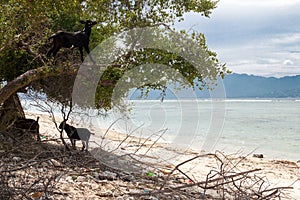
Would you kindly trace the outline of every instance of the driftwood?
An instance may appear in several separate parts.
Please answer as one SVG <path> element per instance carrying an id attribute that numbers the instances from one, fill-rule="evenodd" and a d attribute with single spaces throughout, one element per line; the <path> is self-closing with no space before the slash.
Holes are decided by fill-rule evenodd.
<path id="1" fill-rule="evenodd" d="M 241 171 L 238 166 L 244 158 L 234 159 L 219 152 L 212 154 L 197 155 L 174 166 L 167 174 L 158 172 L 163 170 L 159 165 L 139 159 L 139 156 L 147 157 L 146 153 L 138 156 L 138 152 L 148 152 L 159 145 L 156 140 L 134 138 L 129 134 L 119 140 L 120 144 L 114 149 L 108 152 L 103 151 L 108 143 L 104 141 L 100 142 L 101 156 L 105 153 L 111 158 L 127 162 L 127 166 L 115 167 L 109 163 L 103 162 L 91 153 L 78 151 L 66 151 L 61 142 L 60 138 L 50 138 L 39 143 L 26 137 L 21 139 L 15 138 L 10 145 L 6 140 L 7 146 L 5 151 L 0 151 L 0 199 L 9 197 L 11 199 L 38 199 L 42 196 L 46 198 L 61 199 L 68 197 L 74 199 L 82 199 L 86 195 L 90 195 L 94 198 L 119 198 L 149 199 L 153 198 L 162 199 L 282 199 L 286 190 L 292 189 L 292 187 L 273 187 L 264 176 L 260 175 L 261 169 L 257 168 Z M 183 168 L 186 164 L 190 164 L 194 161 L 208 157 L 215 160 L 217 167 L 208 172 L 206 176 L 196 178 Z M 123 148 L 123 153 L 128 148 L 132 148 L 133 143 L 136 149 L 129 153 L 121 155 L 117 151 Z M 135 166 L 137 170 L 129 171 L 124 170 L 128 166 Z M 104 133 L 103 140 L 110 135 L 108 131 Z M 164 134 L 163 130 L 157 135 L 158 139 Z M 3 138 L 0 132 L 0 144 L 4 142 Z M 182 177 L 189 181 L 185 182 L 179 181 Z M 69 190 L 74 187 L 79 187 L 75 190 Z M 154 173 L 145 173 L 146 170 Z M 30 141 L 22 141 L 25 139 Z"/>
<path id="2" fill-rule="evenodd" d="M 266 179 L 256 174 L 256 173 L 262 170 L 258 168 L 245 171 L 239 171 L 237 165 L 240 161 L 233 163 L 230 158 L 218 152 L 215 154 L 205 154 L 193 157 L 177 165 L 170 171 L 168 175 L 164 177 L 155 185 L 158 189 L 153 188 L 153 190 L 142 193 L 130 193 L 129 195 L 134 197 L 151 196 L 164 199 L 175 194 L 183 199 L 195 199 L 199 198 L 208 199 L 275 199 L 280 199 L 283 195 L 285 190 L 294 189 L 290 186 L 284 187 L 272 187 Z M 194 180 L 179 168 L 180 167 L 194 160 L 207 156 L 214 157 L 218 163 L 219 161 L 220 166 L 219 170 L 211 170 L 207 175 L 206 180 L 198 181 Z M 176 171 L 188 179 L 192 183 L 185 183 L 175 186 L 173 182 L 175 175 L 172 174 Z"/>

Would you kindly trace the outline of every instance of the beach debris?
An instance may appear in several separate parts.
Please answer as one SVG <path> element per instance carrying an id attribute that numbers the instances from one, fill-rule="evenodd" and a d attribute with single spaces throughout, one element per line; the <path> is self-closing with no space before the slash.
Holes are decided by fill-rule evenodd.
<path id="1" fill-rule="evenodd" d="M 66 182 L 73 182 L 74 181 L 73 176 L 67 176 L 65 179 Z M 76 179 L 75 178 L 75 180 L 76 180 Z"/>
<path id="2" fill-rule="evenodd" d="M 108 171 L 103 171 L 105 172 L 99 173 L 98 178 L 98 179 L 103 180 L 116 180 L 118 175 L 116 173 Z"/>
<path id="3" fill-rule="evenodd" d="M 136 179 L 135 176 L 131 175 L 124 175 L 120 177 L 122 181 L 126 182 L 130 182 Z"/>
<path id="4" fill-rule="evenodd" d="M 72 180 L 75 181 L 76 181 L 78 177 L 74 175 L 73 177 L 72 175 Z"/>
<path id="5" fill-rule="evenodd" d="M 266 178 L 260 176 L 256 173 L 262 170 L 257 168 L 241 171 L 238 167 L 239 163 L 246 158 L 237 158 L 227 157 L 222 151 L 215 154 L 207 154 L 199 155 L 184 161 L 175 166 L 175 168 L 167 175 L 163 179 L 159 184 L 158 190 L 156 184 L 152 191 L 150 187 L 148 193 L 141 192 L 137 193 L 129 193 L 130 196 L 140 197 L 144 196 L 166 197 L 171 194 L 174 195 L 180 194 L 178 198 L 189 197 L 184 194 L 192 195 L 196 199 L 204 198 L 209 199 L 214 199 L 218 198 L 225 199 L 231 199 L 237 196 L 242 199 L 280 199 L 284 190 L 294 189 L 290 186 L 284 187 L 278 187 L 272 188 Z M 207 175 L 205 180 L 199 180 L 192 175 L 190 175 L 188 171 L 184 171 L 180 168 L 186 164 L 202 157 L 208 157 L 214 156 L 218 163 L 219 169 L 212 169 Z M 173 180 L 178 178 L 178 173 L 186 177 L 179 179 L 179 185 Z M 176 194 L 172 192 L 176 190 Z M 175 170 L 177 174 L 175 177 Z M 219 196 L 215 195 L 219 194 Z"/>
<path id="6" fill-rule="evenodd" d="M 49 163 L 56 167 L 62 167 L 62 164 L 56 160 L 54 159 L 49 159 Z"/>
<path id="7" fill-rule="evenodd" d="M 12 160 L 16 162 L 22 161 L 21 160 L 21 158 L 19 157 L 13 157 Z"/>
<path id="8" fill-rule="evenodd" d="M 170 173 L 172 171 L 168 169 L 161 169 L 160 171 L 164 174 L 166 175 Z"/>
<path id="9" fill-rule="evenodd" d="M 103 157 L 97 157 L 93 154 L 89 154 L 78 151 L 67 151 L 55 142 L 60 140 L 53 140 L 53 136 L 47 135 L 49 141 L 42 146 L 34 141 L 24 143 L 20 142 L 12 148 L 6 150 L 4 155 L 0 161 L 0 199 L 36 199 L 81 199 L 85 198 L 92 199 L 164 199 L 235 199 L 234 197 L 241 199 L 290 199 L 284 195 L 289 195 L 292 188 L 290 184 L 286 187 L 275 186 L 266 178 L 268 174 L 263 174 L 268 167 L 276 167 L 280 180 L 285 172 L 289 177 L 283 180 L 290 180 L 298 177 L 299 169 L 294 167 L 295 163 L 287 161 L 277 161 L 277 165 L 273 162 L 265 162 L 236 155 L 227 156 L 221 152 L 208 154 L 194 155 L 189 154 L 174 165 L 170 161 L 165 165 L 160 161 L 152 159 L 140 159 L 147 157 L 131 152 L 126 152 L 126 157 L 118 155 L 116 151 L 107 152 L 101 151 L 96 154 Z M 198 166 L 201 171 L 191 171 Z M 297 184 L 295 184 L 296 192 L 298 191 Z M 14 184 L 12 188 L 7 183 Z M 259 170 L 260 165 L 264 170 Z M 142 148 L 149 148 L 149 145 Z M 158 163 L 153 164 L 154 160 Z"/>
<path id="10" fill-rule="evenodd" d="M 151 172 L 147 172 L 146 175 L 149 177 L 154 177 L 155 175 L 155 174 Z"/>
<path id="11" fill-rule="evenodd" d="M 290 167 L 294 167 L 298 168 L 298 166 L 296 162 L 285 160 L 274 160 L 273 162 L 276 164 L 280 164 L 289 166 Z"/>
<path id="12" fill-rule="evenodd" d="M 31 193 L 31 197 L 35 200 L 37 200 L 41 198 L 43 194 L 42 192 L 36 192 L 32 194 Z"/>
<path id="13" fill-rule="evenodd" d="M 76 182 L 85 182 L 86 178 L 83 176 L 76 176 Z"/>
<path id="14" fill-rule="evenodd" d="M 258 158 L 264 158 L 264 155 L 262 154 L 253 154 L 253 157 Z"/>

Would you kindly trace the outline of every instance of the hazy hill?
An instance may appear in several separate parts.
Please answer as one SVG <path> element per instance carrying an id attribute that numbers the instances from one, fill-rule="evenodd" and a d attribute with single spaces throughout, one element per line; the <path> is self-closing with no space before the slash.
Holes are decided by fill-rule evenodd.
<path id="1" fill-rule="evenodd" d="M 232 74 L 224 78 L 224 83 L 226 92 L 226 96 L 230 98 L 285 98 L 289 98 L 300 97 L 300 75 L 296 76 L 291 76 L 279 78 L 275 78 L 273 77 L 269 78 L 258 76 L 242 74 Z"/>
<path id="2" fill-rule="evenodd" d="M 226 98 L 296 98 L 300 97 L 300 75 L 294 76 L 288 76 L 280 78 L 276 78 L 272 77 L 268 78 L 266 77 L 243 74 L 235 74 L 235 73 L 225 77 L 223 81 L 226 93 Z M 182 99 L 186 99 L 195 98 L 190 95 L 192 94 L 191 90 L 186 90 L 180 91 L 174 95 L 173 91 L 176 91 L 169 86 L 167 93 L 167 99 L 174 99 L 178 98 Z M 203 91 L 196 90 L 197 98 L 210 98 L 211 96 L 207 90 L 201 90 Z M 161 91 L 151 91 L 147 99 L 159 99 Z M 131 95 L 131 99 L 136 99 L 140 93 L 136 91 Z"/>

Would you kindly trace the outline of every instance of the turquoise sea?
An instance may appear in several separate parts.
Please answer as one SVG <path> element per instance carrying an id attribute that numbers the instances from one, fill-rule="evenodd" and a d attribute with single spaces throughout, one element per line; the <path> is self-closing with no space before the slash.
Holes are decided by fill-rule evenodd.
<path id="1" fill-rule="evenodd" d="M 114 111 L 109 112 L 106 118 L 98 117 L 91 120 L 94 127 L 105 129 L 109 128 L 127 134 L 135 135 L 139 137 L 148 137 L 154 140 L 158 139 L 163 142 L 176 144 L 186 148 L 190 148 L 212 152 L 216 150 L 221 150 L 227 153 L 239 153 L 245 155 L 255 153 L 264 154 L 265 158 L 276 159 L 287 159 L 296 161 L 300 160 L 300 100 L 294 99 L 237 99 L 215 100 L 206 99 L 208 100 L 165 100 L 162 102 L 158 100 L 128 100 L 127 103 L 130 111 L 125 118 L 124 115 Z M 91 116 L 91 113 L 81 115 L 83 116 Z M 56 113 L 59 114 L 59 108 Z M 29 110 L 33 111 L 34 107 Z"/>
<path id="2" fill-rule="evenodd" d="M 104 128 L 108 127 L 112 121 L 117 121 L 112 128 L 123 133 L 134 134 L 138 136 L 157 138 L 166 142 L 177 144 L 189 148 L 208 151 L 222 150 L 228 153 L 240 153 L 244 154 L 261 153 L 268 158 L 300 160 L 300 100 L 290 99 L 228 99 L 226 100 L 166 100 L 162 102 L 158 100 L 141 100 L 127 101 L 130 105 L 131 111 L 127 118 L 120 120 L 121 116 L 115 112 L 111 112 L 107 118 L 99 120 L 99 124 Z"/>

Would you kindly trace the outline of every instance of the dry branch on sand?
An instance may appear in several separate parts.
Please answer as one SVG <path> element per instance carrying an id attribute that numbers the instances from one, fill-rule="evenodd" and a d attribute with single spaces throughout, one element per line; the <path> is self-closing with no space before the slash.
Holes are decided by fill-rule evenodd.
<path id="1" fill-rule="evenodd" d="M 154 188 L 146 193 L 131 193 L 132 196 L 154 196 L 160 198 L 166 198 L 175 194 L 181 199 L 188 199 L 192 198 L 197 199 L 201 198 L 206 199 L 271 199 L 282 198 L 284 195 L 284 190 L 293 189 L 292 187 L 272 187 L 266 178 L 255 173 L 258 172 L 262 169 L 255 169 L 244 171 L 240 171 L 237 165 L 239 162 L 232 162 L 232 160 L 218 151 L 216 154 L 203 154 L 184 161 L 173 168 L 167 176 L 163 177 L 161 181 L 157 183 L 156 189 Z M 185 173 L 179 167 L 194 160 L 207 156 L 214 157 L 219 165 L 219 170 L 212 170 L 207 174 L 206 179 L 201 181 L 193 178 Z M 177 171 L 190 182 L 186 183 L 174 184 L 174 179 L 176 176 L 172 174 Z"/>
<path id="2" fill-rule="evenodd" d="M 153 149 L 164 146 L 148 139 L 135 138 L 126 134 L 123 139 L 118 140 L 116 145 L 118 149 L 107 151 L 102 148 L 96 148 L 90 152 L 81 152 L 77 150 L 66 151 L 59 138 L 44 137 L 42 142 L 38 142 L 29 137 L 23 137 L 15 133 L 14 139 L 7 139 L 8 134 L 12 137 L 12 133 L 2 132 L 0 138 L 1 149 L 0 156 L 0 199 L 80 199 L 84 198 L 99 199 L 133 198 L 138 199 L 280 199 L 285 198 L 285 192 L 293 187 L 276 187 L 271 185 L 265 176 L 261 174 L 261 170 L 255 168 L 247 170 L 240 170 L 239 165 L 245 158 L 234 156 L 227 156 L 222 153 L 196 155 L 180 162 L 176 165 L 166 165 L 153 162 L 143 152 L 150 153 Z M 203 176 L 198 176 L 193 172 L 186 169 L 185 165 L 196 166 L 197 161 L 208 158 L 215 160 L 215 165 Z M 102 147 L 111 144 L 104 141 Z M 106 140 L 109 136 L 105 132 Z"/>

